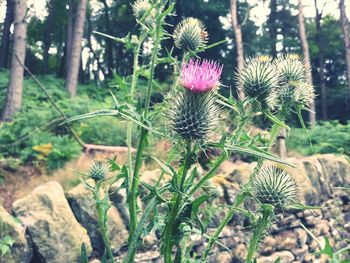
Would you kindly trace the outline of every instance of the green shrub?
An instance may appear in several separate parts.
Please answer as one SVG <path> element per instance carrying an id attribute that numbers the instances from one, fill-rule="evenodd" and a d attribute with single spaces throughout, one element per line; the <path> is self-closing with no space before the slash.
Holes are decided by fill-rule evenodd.
<path id="1" fill-rule="evenodd" d="M 316 125 L 313 129 L 309 130 L 311 141 L 311 146 L 307 134 L 301 129 L 292 129 L 290 134 L 286 140 L 288 149 L 306 155 L 316 154 L 331 153 L 350 155 L 350 123 L 345 124 L 341 124 L 337 121 L 331 121 L 329 122 L 323 122 Z"/>

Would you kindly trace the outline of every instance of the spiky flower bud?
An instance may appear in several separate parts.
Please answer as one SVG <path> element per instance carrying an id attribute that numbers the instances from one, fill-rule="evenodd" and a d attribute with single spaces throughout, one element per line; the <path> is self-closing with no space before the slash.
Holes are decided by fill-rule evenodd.
<path id="1" fill-rule="evenodd" d="M 250 58 L 244 65 L 242 70 L 236 74 L 236 78 L 238 82 L 239 86 L 241 86 L 244 92 L 248 97 L 256 99 L 264 108 L 267 104 L 267 99 L 272 91 L 278 86 L 278 75 L 274 66 L 271 62 L 271 58 L 268 56 L 257 56 L 259 57 Z"/>
<path id="2" fill-rule="evenodd" d="M 180 22 L 176 27 L 174 31 L 173 37 L 175 46 L 180 49 L 185 50 L 195 51 L 199 48 L 204 46 L 207 41 L 208 35 L 205 28 L 204 24 L 199 20 L 195 18 L 189 17 Z"/>
<path id="3" fill-rule="evenodd" d="M 274 166 L 270 166 L 261 169 L 254 177 L 252 184 L 252 193 L 255 198 L 264 204 L 268 204 L 272 205 L 277 209 L 286 209 L 292 205 L 296 203 L 296 201 L 298 190 L 296 182 L 292 176 L 284 170 Z"/>
<path id="4" fill-rule="evenodd" d="M 285 83 L 287 83 L 291 81 L 303 82 L 307 80 L 307 75 L 310 74 L 310 69 L 306 67 L 305 60 L 299 57 L 298 55 L 294 54 L 287 54 L 287 55 L 277 58 L 274 62 L 279 73 L 280 82 Z"/>
<path id="5" fill-rule="evenodd" d="M 137 0 L 132 4 L 132 8 L 135 18 L 139 20 L 140 19 L 150 10 L 152 6 L 151 5 L 148 0 Z M 156 10 L 154 9 L 152 9 L 144 21 L 144 24 L 148 26 L 152 26 L 154 25 L 154 21 L 156 14 Z"/>
<path id="6" fill-rule="evenodd" d="M 274 62 L 278 71 L 279 77 L 279 87 L 275 89 L 276 96 L 277 100 L 277 108 L 282 106 L 287 107 L 298 105 L 304 107 L 308 107 L 312 101 L 315 95 L 313 86 L 307 83 L 307 77 L 310 73 L 309 69 L 305 66 L 305 61 L 297 55 L 292 54 L 277 58 Z"/>
<path id="7" fill-rule="evenodd" d="M 222 71 L 222 66 L 220 66 L 216 63 L 205 60 L 201 61 L 192 60 L 187 64 L 183 64 L 179 81 L 180 87 L 174 90 L 168 102 L 170 125 L 175 132 L 181 137 L 186 140 L 194 140 L 201 141 L 205 140 L 215 127 L 217 124 L 219 112 L 219 108 L 216 101 L 217 99 L 215 88 L 220 85 L 219 79 Z"/>
<path id="8" fill-rule="evenodd" d="M 108 168 L 104 162 L 99 161 L 95 161 L 90 168 L 89 173 L 90 178 L 94 179 L 95 181 L 99 181 L 104 179 L 107 175 L 108 171 Z"/>

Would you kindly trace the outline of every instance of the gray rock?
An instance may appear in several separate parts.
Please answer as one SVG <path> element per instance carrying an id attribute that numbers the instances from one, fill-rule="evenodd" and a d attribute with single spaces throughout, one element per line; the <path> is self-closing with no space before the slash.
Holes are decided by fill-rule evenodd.
<path id="1" fill-rule="evenodd" d="M 28 242 L 25 232 L 25 228 L 21 224 L 21 223 L 10 215 L 4 208 L 0 206 L 0 240 L 8 236 L 12 239 L 13 243 L 11 247 L 10 251 L 3 256 L 0 256 L 0 263 L 30 263 L 33 253 L 30 242 Z"/>
<path id="2" fill-rule="evenodd" d="M 79 185 L 71 189 L 66 195 L 69 203 L 72 209 L 74 214 L 79 222 L 86 228 L 91 240 L 94 251 L 98 252 L 101 256 L 104 250 L 104 243 L 100 231 L 98 221 L 98 215 L 94 200 L 91 191 L 84 186 L 84 184 L 79 184 Z M 127 242 L 128 233 L 121 217 L 116 207 L 112 206 L 108 211 L 108 226 L 109 230 L 110 242 L 112 249 L 115 252 L 119 251 L 122 246 Z M 92 186 L 93 181 L 87 182 Z"/>
<path id="3" fill-rule="evenodd" d="M 36 187 L 30 194 L 23 198 L 16 201 L 13 205 L 13 210 L 18 218 L 27 228 L 39 255 L 48 263 L 76 262 L 80 255 L 80 249 L 83 242 L 87 245 L 87 253 L 91 253 L 91 246 L 89 237 L 86 231 L 77 221 L 73 214 L 65 197 L 61 185 L 57 182 L 50 182 L 43 185 Z"/>

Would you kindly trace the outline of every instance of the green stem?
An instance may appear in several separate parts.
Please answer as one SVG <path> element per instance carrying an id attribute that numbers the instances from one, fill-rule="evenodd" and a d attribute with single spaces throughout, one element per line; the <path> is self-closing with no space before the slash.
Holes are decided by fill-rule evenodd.
<path id="1" fill-rule="evenodd" d="M 177 217 L 180 211 L 181 204 L 183 199 L 183 189 L 186 178 L 187 173 L 191 165 L 191 157 L 192 153 L 191 148 L 191 142 L 187 140 L 187 144 L 184 162 L 181 173 L 179 174 L 180 180 L 179 191 L 176 195 L 175 205 L 172 207 L 168 217 L 168 221 L 166 224 L 164 232 L 164 263 L 172 263 L 172 253 L 173 241 L 172 236 L 173 238 L 173 232 L 178 231 L 175 229 L 175 225 Z"/>
<path id="2" fill-rule="evenodd" d="M 129 204 L 130 222 L 129 241 L 130 241 L 136 228 L 137 224 L 137 197 L 138 193 L 137 192 L 140 181 L 139 178 L 139 172 L 141 168 L 142 164 L 142 154 L 146 144 L 147 140 L 148 131 L 145 129 L 141 129 L 141 132 L 140 139 L 136 154 L 134 171 L 131 184 L 131 191 L 129 194 Z"/>
<path id="3" fill-rule="evenodd" d="M 102 204 L 103 201 L 100 198 L 100 184 L 101 183 L 97 182 L 94 191 L 94 195 L 98 213 L 98 221 L 100 229 L 101 234 L 104 242 L 105 248 L 106 251 L 111 263 L 114 263 L 114 257 L 111 249 L 108 232 L 107 225 L 107 211 L 104 211 Z"/>
<path id="4" fill-rule="evenodd" d="M 153 83 L 154 69 L 156 65 L 156 61 L 158 56 L 159 49 L 159 45 L 161 41 L 160 36 L 162 28 L 161 23 L 162 25 L 162 21 L 157 21 L 155 36 L 154 48 L 153 48 L 152 52 L 150 68 L 150 73 L 147 86 L 147 91 L 145 109 L 146 107 L 146 113 L 148 113 L 149 108 L 150 104 L 150 101 L 152 86 Z"/>
<path id="5" fill-rule="evenodd" d="M 203 261 L 201 262 L 207 262 L 207 259 L 208 255 L 214 244 L 217 240 L 220 234 L 223 229 L 229 222 L 232 218 L 234 214 L 237 209 L 244 201 L 249 195 L 249 193 L 244 191 L 237 195 L 237 196 L 234 203 L 230 208 L 223 221 L 221 222 L 213 236 L 210 239 L 201 260 Z"/>
<path id="6" fill-rule="evenodd" d="M 134 263 L 134 259 L 137 246 L 138 243 L 137 243 L 140 237 L 145 225 L 147 221 L 146 220 L 157 205 L 158 204 L 155 196 L 149 202 L 146 207 L 144 212 L 138 224 L 138 225 L 133 234 L 129 245 L 128 248 L 128 252 L 127 256 L 124 260 L 123 262 L 130 263 Z"/>
<path id="7" fill-rule="evenodd" d="M 139 40 L 137 45 L 134 49 L 133 66 L 133 72 L 129 95 L 130 97 L 131 102 L 133 103 L 136 87 L 139 74 L 139 62 L 138 64 L 139 55 L 142 44 L 144 40 L 147 35 L 147 32 L 142 32 L 142 33 Z M 127 127 L 127 135 L 126 142 L 128 149 L 127 156 L 128 154 L 128 167 L 130 172 L 129 173 L 129 181 L 131 181 L 131 171 L 133 171 L 132 162 L 132 156 L 131 152 L 132 142 L 132 122 L 128 120 Z"/>
<path id="8" fill-rule="evenodd" d="M 270 133 L 270 138 L 266 146 L 268 151 L 271 150 L 272 147 L 275 142 L 281 128 L 281 126 L 275 123 L 272 127 Z M 251 181 L 255 178 L 254 177 L 261 169 L 265 160 L 264 158 L 259 158 L 258 162 L 254 170 L 249 179 L 249 182 L 253 182 Z"/>
<path id="9" fill-rule="evenodd" d="M 246 261 L 248 263 L 252 263 L 253 261 L 254 254 L 257 249 L 258 246 L 261 239 L 261 237 L 264 233 L 268 225 L 270 216 L 273 210 L 272 206 L 270 207 L 271 206 L 264 208 L 262 218 L 260 219 L 259 220 L 257 227 L 254 232 L 253 237 L 251 241 L 248 249 L 248 253 Z"/>

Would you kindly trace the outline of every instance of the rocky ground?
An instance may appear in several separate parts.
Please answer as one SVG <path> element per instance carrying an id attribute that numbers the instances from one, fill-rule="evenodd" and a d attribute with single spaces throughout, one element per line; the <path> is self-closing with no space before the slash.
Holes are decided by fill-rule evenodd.
<path id="1" fill-rule="evenodd" d="M 0 259 L 1 263 L 21 262 L 26 263 L 57 262 L 76 262 L 79 258 L 81 242 L 85 243 L 93 261 L 93 257 L 98 257 L 103 249 L 102 240 L 97 227 L 97 216 L 90 192 L 81 184 L 65 193 L 58 182 L 49 182 L 35 188 L 30 194 L 14 202 L 11 213 L 0 207 L 0 220 L 3 224 L 3 230 L 0 235 L 10 235 L 15 242 L 10 253 Z M 258 262 L 273 262 L 279 257 L 282 262 L 329 262 L 328 258 L 315 256 L 314 252 L 324 245 L 324 236 L 328 237 L 332 246 L 337 250 L 350 245 L 350 202 L 349 193 L 340 187 L 350 187 L 350 165 L 344 158 L 331 155 L 321 155 L 300 159 L 289 159 L 298 167 L 290 171 L 297 180 L 300 188 L 300 200 L 309 205 L 319 205 L 323 208 L 314 212 L 306 211 L 278 215 L 271 229 L 270 234 L 265 240 L 261 248 Z M 237 191 L 239 185 L 245 182 L 255 164 L 236 164 L 229 162 L 225 162 L 212 182 L 217 191 L 222 209 L 217 211 L 213 220 L 208 226 L 208 234 L 213 233 L 225 212 L 225 208 L 231 203 Z M 216 246 L 210 257 L 210 262 L 243 262 L 246 254 L 250 233 L 246 226 L 245 220 L 240 216 L 236 216 L 222 233 L 219 241 L 227 247 Z M 118 262 L 122 259 L 126 251 L 127 232 L 128 224 L 127 212 L 123 204 L 125 197 L 122 192 L 112 194 L 114 206 L 109 210 L 109 224 L 112 247 Z M 144 241 L 144 248 L 137 254 L 136 262 L 162 262 L 158 249 L 159 241 L 155 235 Z M 200 255 L 207 241 L 194 233 L 189 240 L 189 244 L 192 248 L 192 253 Z M 147 171 L 143 176 L 150 180 L 159 174 L 159 170 Z"/>

